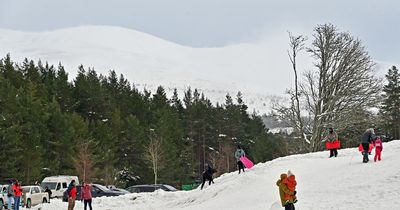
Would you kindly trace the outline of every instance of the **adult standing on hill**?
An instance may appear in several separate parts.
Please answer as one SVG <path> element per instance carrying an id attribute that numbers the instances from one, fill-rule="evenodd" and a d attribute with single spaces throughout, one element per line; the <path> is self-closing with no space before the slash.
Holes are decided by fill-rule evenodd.
<path id="1" fill-rule="evenodd" d="M 240 159 L 241 157 L 245 156 L 245 152 L 244 151 L 241 147 L 242 146 L 238 145 L 234 155 L 235 155 L 236 161 L 237 159 L 237 164 L 239 169 L 239 173 L 240 175 L 242 169 L 243 171 L 244 172 L 245 172 L 244 168 L 244 164 L 243 163 Z"/>
<path id="2" fill-rule="evenodd" d="M 333 129 L 334 128 L 329 128 L 328 134 L 325 137 L 322 141 L 324 142 L 327 141 L 331 143 L 337 140 L 338 139 L 338 135 L 337 134 Z M 334 156 L 335 157 L 337 157 L 338 153 L 337 148 L 333 149 L 330 149 L 330 158 Z"/>
<path id="3" fill-rule="evenodd" d="M 77 194 L 77 190 L 75 184 L 75 180 L 72 180 L 69 185 L 67 189 L 67 193 L 66 191 L 68 198 L 68 210 L 73 210 L 75 206 L 75 202 Z"/>
<path id="4" fill-rule="evenodd" d="M 296 191 L 288 186 L 288 182 L 291 183 L 294 181 L 295 183 L 294 176 L 295 175 L 290 174 L 290 176 L 287 176 L 289 175 L 284 173 L 282 174 L 281 174 L 280 178 L 276 183 L 279 188 L 279 191 L 281 202 L 282 207 L 285 207 L 285 210 L 295 210 L 295 208 L 294 204 L 297 200 L 296 195 Z M 288 180 L 288 177 L 291 177 L 292 180 Z"/>
<path id="5" fill-rule="evenodd" d="M 369 159 L 368 157 L 369 151 L 369 146 L 372 142 L 374 138 L 374 131 L 371 127 L 370 129 L 367 129 L 364 134 L 363 134 L 361 138 L 361 142 L 363 149 L 363 163 L 368 163 Z"/>

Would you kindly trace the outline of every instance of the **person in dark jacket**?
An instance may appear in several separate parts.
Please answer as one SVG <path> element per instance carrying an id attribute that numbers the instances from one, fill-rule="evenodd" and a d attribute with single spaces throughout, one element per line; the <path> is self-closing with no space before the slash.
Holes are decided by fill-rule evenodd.
<path id="1" fill-rule="evenodd" d="M 363 134 L 361 138 L 361 142 L 363 149 L 363 163 L 367 163 L 369 160 L 368 156 L 369 152 L 369 146 L 372 142 L 374 138 L 374 131 L 371 127 L 371 129 L 367 129 L 364 134 Z"/>
<path id="2" fill-rule="evenodd" d="M 239 159 L 244 156 L 245 156 L 245 153 L 243 149 L 242 149 L 240 145 L 238 145 L 234 155 L 235 155 L 235 159 L 236 158 L 239 171 L 239 175 L 240 174 L 242 169 L 243 171 L 244 172 L 245 172 L 244 165 L 242 161 Z"/>
<path id="3" fill-rule="evenodd" d="M 209 164 L 206 164 L 206 168 L 202 175 L 203 182 L 202 180 L 201 190 L 203 189 L 204 185 L 207 180 L 209 181 L 209 185 L 211 185 L 211 183 L 214 183 L 213 179 L 213 175 L 216 171 L 216 170 L 212 168 Z"/>
<path id="4" fill-rule="evenodd" d="M 49 203 L 50 203 L 52 192 L 48 187 L 47 185 L 45 188 L 45 192 L 47 192 L 49 196 Z"/>

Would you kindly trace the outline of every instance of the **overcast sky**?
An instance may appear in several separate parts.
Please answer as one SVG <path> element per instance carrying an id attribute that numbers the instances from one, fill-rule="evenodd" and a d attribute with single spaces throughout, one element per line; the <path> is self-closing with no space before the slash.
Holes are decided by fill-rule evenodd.
<path id="1" fill-rule="evenodd" d="M 39 31 L 85 25 L 112 25 L 126 27 L 144 32 L 181 44 L 198 47 L 211 47 L 244 42 L 251 42 L 282 34 L 288 30 L 297 34 L 301 33 L 310 35 L 315 24 L 330 22 L 362 39 L 375 60 L 390 63 L 400 63 L 400 1 L 392 0 L 336 0 L 326 1 L 320 0 L 282 1 L 255 0 L 109 0 L 0 0 L 0 28 L 28 31 Z"/>

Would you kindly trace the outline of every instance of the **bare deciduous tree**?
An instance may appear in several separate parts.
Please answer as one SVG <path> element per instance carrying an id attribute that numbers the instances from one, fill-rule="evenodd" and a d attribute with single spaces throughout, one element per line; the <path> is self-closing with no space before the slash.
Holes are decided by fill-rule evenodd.
<path id="1" fill-rule="evenodd" d="M 83 181 L 86 181 L 91 180 L 95 172 L 94 171 L 93 166 L 93 162 L 91 158 L 90 143 L 91 142 L 83 142 L 78 145 L 77 157 L 74 160 L 74 165 L 76 170 Z"/>
<path id="2" fill-rule="evenodd" d="M 151 166 L 154 174 L 154 183 L 157 184 L 158 178 L 158 172 L 161 168 L 162 164 L 162 158 L 163 154 L 162 149 L 162 139 L 159 137 L 157 135 L 154 130 L 151 130 L 150 136 L 150 140 L 147 146 L 147 159 L 151 162 Z"/>
<path id="3" fill-rule="evenodd" d="M 327 126 L 334 126 L 337 128 L 344 128 L 355 123 L 360 120 L 360 116 L 353 113 L 359 113 L 361 109 L 365 111 L 374 106 L 381 90 L 378 79 L 374 77 L 374 63 L 359 39 L 354 38 L 348 32 L 339 32 L 337 28 L 329 23 L 315 27 L 311 47 L 307 48 L 307 51 L 315 61 L 313 63 L 315 68 L 305 73 L 305 79 L 300 86 L 300 93 L 292 93 L 291 97 L 296 96 L 290 105 L 286 108 L 286 112 L 292 112 L 292 116 L 287 115 L 295 128 L 304 126 L 300 112 L 300 103 L 304 102 L 304 109 L 310 117 L 310 129 L 311 137 L 309 150 L 314 151 L 319 150 L 323 129 Z M 298 39 L 290 37 L 290 47 Z M 293 54 L 290 58 L 295 70 L 295 62 Z M 278 109 L 279 114 L 286 114 Z"/>

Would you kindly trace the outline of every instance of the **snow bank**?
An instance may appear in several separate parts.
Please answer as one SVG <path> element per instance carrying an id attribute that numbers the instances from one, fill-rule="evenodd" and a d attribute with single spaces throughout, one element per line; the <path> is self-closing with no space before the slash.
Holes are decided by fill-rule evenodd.
<path id="1" fill-rule="evenodd" d="M 328 158 L 328 152 L 322 152 L 284 157 L 256 165 L 253 169 L 241 174 L 233 173 L 225 174 L 215 180 L 215 185 L 207 186 L 202 190 L 197 189 L 189 192 L 177 192 L 173 193 L 163 192 L 132 194 L 114 198 L 100 198 L 94 199 L 94 209 L 99 210 L 200 210 L 208 209 L 219 210 L 273 210 L 280 209 L 278 190 L 275 184 L 281 173 L 290 169 L 297 177 L 298 185 L 297 191 L 299 201 L 296 205 L 296 209 L 311 210 L 376 210 L 397 209 L 400 205 L 400 168 L 398 164 L 400 160 L 400 141 L 385 143 L 381 162 L 371 162 L 363 165 L 361 155 L 356 148 L 340 150 L 338 158 Z M 41 210 L 67 209 L 67 204 L 59 201 L 54 202 L 40 206 Z M 83 209 L 82 203 L 77 203 L 77 209 Z"/>

